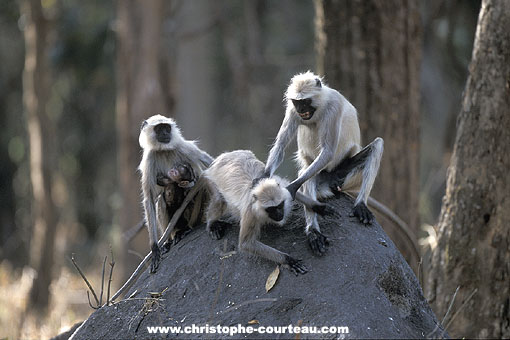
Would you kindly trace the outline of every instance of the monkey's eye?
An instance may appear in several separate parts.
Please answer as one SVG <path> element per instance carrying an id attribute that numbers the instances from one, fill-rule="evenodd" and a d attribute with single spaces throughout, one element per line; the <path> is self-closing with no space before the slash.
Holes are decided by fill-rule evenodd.
<path id="1" fill-rule="evenodd" d="M 143 120 L 141 126 L 141 130 L 148 124 L 146 120 Z"/>

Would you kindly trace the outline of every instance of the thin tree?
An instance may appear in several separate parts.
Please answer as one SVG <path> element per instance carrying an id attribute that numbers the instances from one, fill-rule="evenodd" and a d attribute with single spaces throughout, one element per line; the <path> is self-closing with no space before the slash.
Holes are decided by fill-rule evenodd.
<path id="1" fill-rule="evenodd" d="M 450 323 L 449 332 L 452 337 L 483 338 L 510 338 L 510 235 L 509 231 L 510 217 L 509 181 L 510 153 L 510 0 L 484 0 L 480 11 L 471 64 L 461 110 L 457 123 L 457 132 L 438 229 L 438 245 L 434 252 L 429 272 L 428 297 L 438 316 L 445 315 L 457 286 L 459 290 L 445 324 Z"/>
<path id="2" fill-rule="evenodd" d="M 118 148 L 119 185 L 122 201 L 118 214 L 120 227 L 124 231 L 137 224 L 142 218 L 140 199 L 140 180 L 136 170 L 141 158 L 140 148 L 138 142 L 141 122 L 146 118 L 155 114 L 169 115 L 170 108 L 165 96 L 167 92 L 164 88 L 166 72 L 162 71 L 161 46 L 162 25 L 165 5 L 163 0 L 141 1 L 118 1 L 117 6 L 117 23 L 116 27 L 117 41 L 116 71 L 117 75 L 117 85 L 116 108 Z M 125 254 L 118 248 L 117 257 L 121 264 L 120 269 L 124 269 Z"/>
<path id="3" fill-rule="evenodd" d="M 420 122 L 419 101 L 419 74 L 421 54 L 421 30 L 417 0 L 384 0 L 362 1 L 341 0 L 337 1 L 315 0 L 316 14 L 316 38 L 318 54 L 318 72 L 325 75 L 328 83 L 346 96 L 358 110 L 362 135 L 362 143 L 366 144 L 378 136 L 385 140 L 385 148 L 380 171 L 371 195 L 386 205 L 409 224 L 415 235 L 419 233 L 418 195 L 419 191 L 419 126 Z M 394 234 L 386 229 L 401 251 L 406 254 L 405 245 L 398 240 L 398 234 Z"/>
<path id="4" fill-rule="evenodd" d="M 49 51 L 51 47 L 51 22 L 46 18 L 40 0 L 26 0 L 21 3 L 21 11 L 25 18 L 24 36 L 25 40 L 25 65 L 23 75 L 23 98 L 27 119 L 30 148 L 30 178 L 32 186 L 33 196 L 32 208 L 34 221 L 30 249 L 30 263 L 37 273 L 30 292 L 30 297 L 27 308 L 32 310 L 41 311 L 45 310 L 49 303 L 49 288 L 52 278 L 52 270 L 54 262 L 54 247 L 58 216 L 52 194 L 52 173 L 55 163 L 54 128 L 53 123 L 46 110 L 49 94 L 51 71 L 49 61 Z"/>

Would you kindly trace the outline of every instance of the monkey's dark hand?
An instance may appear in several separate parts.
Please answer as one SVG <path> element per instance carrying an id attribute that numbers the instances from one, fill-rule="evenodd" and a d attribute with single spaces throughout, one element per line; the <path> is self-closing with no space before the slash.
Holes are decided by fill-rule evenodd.
<path id="1" fill-rule="evenodd" d="M 224 236 L 225 232 L 225 226 L 229 224 L 221 221 L 215 221 L 210 224 L 208 232 L 212 239 L 218 240 L 222 238 Z"/>
<path id="2" fill-rule="evenodd" d="M 161 253 L 159 247 L 157 243 L 155 243 L 151 246 L 152 254 L 152 258 L 150 270 L 150 273 L 155 273 L 157 270 L 159 266 L 159 264 L 161 260 Z"/>
<path id="3" fill-rule="evenodd" d="M 171 179 L 166 176 L 162 174 L 158 174 L 156 177 L 156 182 L 158 186 L 163 186 L 163 187 L 167 186 L 171 183 Z"/>
<path id="4" fill-rule="evenodd" d="M 370 224 L 372 223 L 374 219 L 374 215 L 372 213 L 363 202 L 361 202 L 354 206 L 354 207 L 350 215 L 352 217 L 357 217 L 360 221 L 362 223 L 366 225 Z"/>
<path id="5" fill-rule="evenodd" d="M 333 208 L 326 204 L 317 204 L 313 206 L 312 209 L 314 212 L 323 216 L 329 215 L 333 215 L 335 211 Z"/>
<path id="6" fill-rule="evenodd" d="M 286 255 L 286 261 L 285 265 L 288 266 L 291 271 L 297 276 L 300 274 L 305 274 L 309 270 L 303 265 L 301 260 L 295 259 L 290 256 Z"/>
<path id="7" fill-rule="evenodd" d="M 286 188 L 289 192 L 292 198 L 292 200 L 294 200 L 296 195 L 297 190 L 299 189 L 300 185 L 295 184 L 297 183 L 291 182 Z"/>
<path id="8" fill-rule="evenodd" d="M 325 254 L 328 244 L 329 246 L 329 241 L 327 237 L 318 231 L 314 229 L 312 229 L 310 233 L 307 235 L 308 239 L 308 242 L 313 253 L 317 256 L 321 256 Z"/>

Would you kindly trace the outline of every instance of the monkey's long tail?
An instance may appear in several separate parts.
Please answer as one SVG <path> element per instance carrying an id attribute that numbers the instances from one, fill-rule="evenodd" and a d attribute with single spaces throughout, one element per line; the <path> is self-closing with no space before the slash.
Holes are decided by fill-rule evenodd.
<path id="1" fill-rule="evenodd" d="M 417 242 L 417 237 L 413 231 L 410 228 L 407 223 L 403 221 L 400 217 L 385 205 L 384 204 L 369 196 L 367 202 L 369 207 L 373 208 L 377 212 L 385 217 L 395 225 L 402 233 L 407 240 L 412 250 L 413 254 L 416 258 L 417 263 L 420 263 L 421 259 L 421 255 L 419 246 Z M 349 191 L 347 193 L 355 199 L 357 196 L 359 192 Z M 421 266 L 418 270 L 422 278 L 423 276 L 421 272 L 422 271 Z"/>
<path id="2" fill-rule="evenodd" d="M 164 233 L 158 241 L 158 246 L 161 247 L 169 237 L 174 228 L 185 209 L 191 201 L 197 194 L 205 185 L 205 179 L 201 176 L 198 181 L 185 198 L 181 206 L 177 210 L 172 217 Z M 135 270 L 120 289 L 112 296 L 111 301 L 112 302 L 132 286 L 137 279 L 143 271 L 148 263 L 152 256 L 152 250 L 145 257 Z"/>

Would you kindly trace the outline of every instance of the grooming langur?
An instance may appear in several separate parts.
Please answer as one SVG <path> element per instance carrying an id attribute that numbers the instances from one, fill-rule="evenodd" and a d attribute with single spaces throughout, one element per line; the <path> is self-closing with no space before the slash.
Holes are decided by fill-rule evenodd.
<path id="1" fill-rule="evenodd" d="M 160 260 L 160 250 L 157 244 L 158 240 L 158 228 L 156 206 L 156 200 L 163 190 L 163 188 L 157 184 L 158 175 L 165 174 L 177 164 L 189 164 L 197 177 L 205 170 L 213 160 L 211 156 L 197 147 L 193 141 L 185 140 L 182 136 L 179 128 L 173 119 L 158 115 L 149 118 L 142 123 L 139 139 L 139 143 L 143 150 L 143 154 L 139 169 L 141 173 L 141 180 L 146 224 L 148 228 L 150 244 L 152 252 L 151 273 L 157 270 Z M 200 202 L 195 198 L 195 209 L 200 209 Z"/>
<path id="2" fill-rule="evenodd" d="M 203 174 L 208 181 L 211 193 L 210 202 L 206 213 L 207 225 L 207 230 L 214 239 L 222 238 L 224 223 L 219 220 L 228 215 L 240 222 L 239 245 L 240 250 L 252 253 L 280 264 L 287 265 L 295 273 L 306 273 L 306 269 L 300 262 L 289 255 L 264 244 L 258 240 L 262 225 L 269 223 L 283 225 L 291 209 L 292 201 L 290 194 L 285 188 L 289 182 L 277 176 L 262 179 L 256 183 L 254 180 L 261 177 L 264 171 L 264 164 L 256 158 L 251 151 L 240 150 L 221 154 Z M 301 193 L 297 193 L 296 199 L 311 209 L 322 213 L 326 212 L 326 205 L 310 199 Z"/>
<path id="3" fill-rule="evenodd" d="M 379 166 L 383 151 L 383 139 L 377 138 L 365 148 L 361 148 L 360 131 L 356 109 L 342 94 L 324 84 L 321 78 L 311 72 L 305 72 L 294 76 L 285 94 L 286 104 L 286 111 L 284 119 L 269 155 L 264 174 L 265 177 L 271 176 L 282 162 L 285 149 L 292 139 L 297 135 L 298 152 L 296 157 L 300 167 L 299 176 L 287 188 L 293 197 L 298 189 L 303 185 L 303 193 L 313 198 L 323 199 L 332 196 L 338 188 L 346 191 L 359 188 L 359 193 L 355 201 L 352 215 L 357 217 L 363 224 L 372 223 L 373 216 L 366 206 L 367 200 L 378 172 Z M 305 207 L 306 232 L 310 245 L 315 254 L 324 254 L 328 240 L 320 232 L 316 214 Z M 321 176 L 315 176 L 321 172 Z"/>
<path id="4" fill-rule="evenodd" d="M 157 184 L 163 187 L 163 191 L 159 197 L 156 204 L 157 214 L 157 223 L 161 233 L 163 233 L 163 228 L 167 226 L 171 218 L 183 202 L 185 197 L 198 179 L 195 175 L 193 169 L 189 164 L 178 164 L 174 166 L 165 174 L 161 174 L 157 176 Z M 163 248 L 164 252 L 168 251 L 172 244 L 178 243 L 191 229 L 200 218 L 197 214 L 200 214 L 200 211 L 195 211 L 193 201 L 186 209 L 183 214 L 178 220 L 170 239 L 164 244 Z M 202 201 L 198 197 L 196 201 Z"/>

